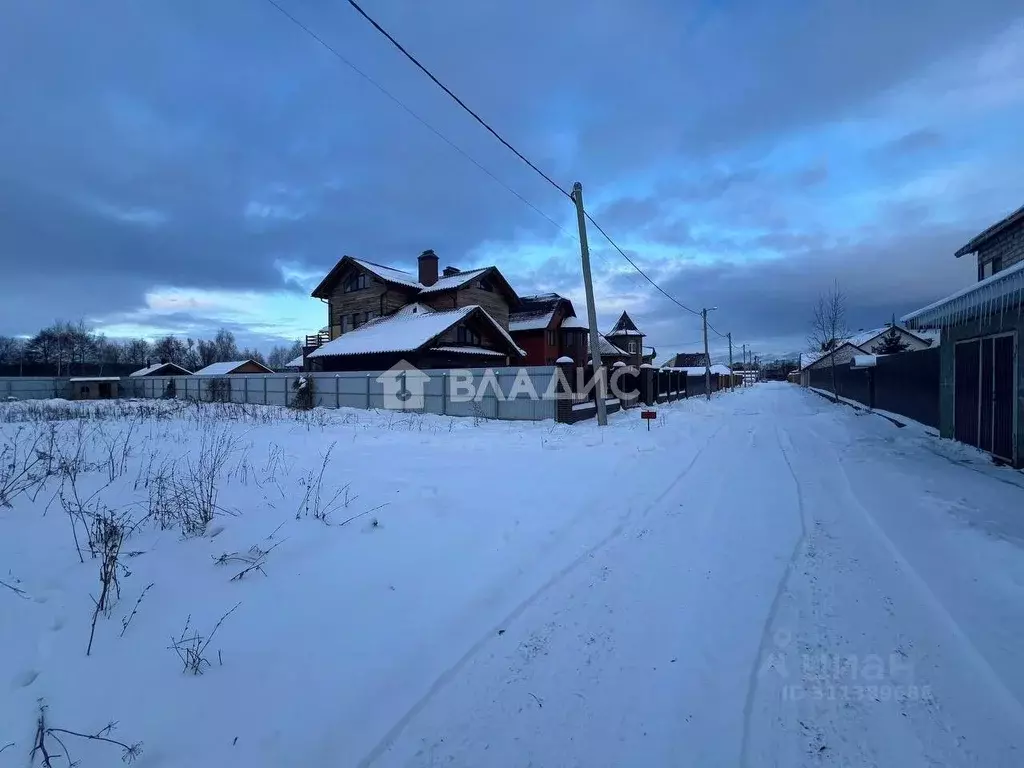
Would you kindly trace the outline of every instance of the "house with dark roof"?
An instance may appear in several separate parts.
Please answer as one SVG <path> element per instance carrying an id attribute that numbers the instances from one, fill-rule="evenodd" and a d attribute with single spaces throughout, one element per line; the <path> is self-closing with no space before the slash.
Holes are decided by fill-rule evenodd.
<path id="1" fill-rule="evenodd" d="M 508 334 L 510 309 L 519 305 L 520 299 L 496 266 L 464 270 L 448 266 L 439 274 L 439 259 L 431 249 L 419 255 L 417 274 L 345 255 L 311 293 L 327 304 L 327 331 L 307 337 L 304 352 L 307 368 L 324 371 L 387 369 L 401 358 L 420 368 L 507 365 L 524 357 L 524 352 Z"/>
<path id="2" fill-rule="evenodd" d="M 702 352 L 696 353 L 678 353 L 667 361 L 663 367 L 670 368 L 685 368 L 704 367 L 710 364 L 710 360 L 708 356 Z"/>
<path id="3" fill-rule="evenodd" d="M 629 317 L 628 313 L 624 311 L 611 330 L 604 334 L 608 341 L 619 349 L 627 352 L 627 357 L 623 362 L 638 368 L 644 361 L 643 339 L 646 335 L 639 330 L 633 320 Z"/>
<path id="4" fill-rule="evenodd" d="M 939 420 L 940 434 L 982 449 L 1001 461 L 1024 467 L 1024 356 L 1018 351 L 1024 328 L 1024 206 L 980 233 L 955 252 L 955 257 L 976 253 L 979 281 L 904 316 L 901 320 L 911 329 L 941 329 L 940 359 Z"/>
<path id="5" fill-rule="evenodd" d="M 585 364 L 587 345 L 585 337 L 589 333 L 586 321 L 577 318 L 572 302 L 556 293 L 523 296 L 509 318 L 509 330 L 514 340 L 526 353 L 523 365 L 552 365 L 560 357 L 567 356 L 580 366 Z"/>
<path id="6" fill-rule="evenodd" d="M 170 362 L 159 362 L 150 364 L 129 374 L 131 378 L 155 376 L 165 377 L 168 376 L 179 376 L 192 375 L 192 372 L 177 364 Z"/>

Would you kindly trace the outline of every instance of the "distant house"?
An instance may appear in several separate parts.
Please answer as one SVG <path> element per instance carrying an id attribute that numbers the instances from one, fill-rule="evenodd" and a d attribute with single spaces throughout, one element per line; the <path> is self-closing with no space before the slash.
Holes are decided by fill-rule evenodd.
<path id="1" fill-rule="evenodd" d="M 978 282 L 902 317 L 910 329 L 941 329 L 939 407 L 939 434 L 977 447 L 1015 466 L 1024 466 L 1024 356 L 1018 351 L 1024 327 L 1024 206 L 978 234 L 954 253 L 957 258 L 975 252 L 978 265 Z"/>
<path id="2" fill-rule="evenodd" d="M 195 372 L 194 376 L 220 376 L 246 374 L 264 374 L 273 372 L 270 368 L 256 361 L 250 359 L 245 360 L 214 363 Z"/>
<path id="3" fill-rule="evenodd" d="M 567 356 L 580 365 L 585 364 L 587 323 L 576 317 L 572 301 L 554 293 L 532 296 L 523 296 L 509 317 L 509 330 L 517 345 L 527 353 L 522 365 L 552 365 L 560 357 Z"/>
<path id="4" fill-rule="evenodd" d="M 624 311 L 612 329 L 605 335 L 608 341 L 627 354 L 627 358 L 624 362 L 638 368 L 644 361 L 643 340 L 645 334 L 640 331 L 628 314 Z"/>
<path id="5" fill-rule="evenodd" d="M 179 376 L 192 375 L 192 372 L 177 364 L 165 362 L 159 362 L 147 366 L 131 373 L 129 377 L 166 376 Z"/>
<path id="6" fill-rule="evenodd" d="M 677 354 L 666 363 L 663 367 L 677 367 L 681 368 L 702 367 L 710 364 L 709 357 L 702 352 L 694 353 L 687 353 L 683 352 Z"/>
<path id="7" fill-rule="evenodd" d="M 285 364 L 283 367 L 287 369 L 300 370 L 304 367 L 304 359 L 302 353 L 296 357 Z"/>
<path id="8" fill-rule="evenodd" d="M 905 347 L 905 351 L 917 351 L 929 348 L 937 340 L 934 334 L 919 334 L 899 325 L 888 324 L 881 327 L 865 331 L 863 330 L 842 341 L 832 353 L 804 353 L 801 357 L 801 370 L 817 369 L 831 367 L 833 357 L 836 365 L 849 365 L 855 356 L 880 354 L 885 337 L 892 333 L 897 336 Z"/>
<path id="9" fill-rule="evenodd" d="M 430 249 L 418 256 L 418 274 L 344 255 L 311 294 L 327 303 L 328 330 L 308 339 L 304 352 L 308 367 L 318 370 L 350 370 L 387 368 L 400 358 L 417 367 L 472 367 L 487 359 L 504 364 L 524 357 L 524 352 L 509 336 L 509 314 L 521 300 L 498 269 L 492 266 L 463 271 L 451 266 L 438 275 L 438 256 Z"/>

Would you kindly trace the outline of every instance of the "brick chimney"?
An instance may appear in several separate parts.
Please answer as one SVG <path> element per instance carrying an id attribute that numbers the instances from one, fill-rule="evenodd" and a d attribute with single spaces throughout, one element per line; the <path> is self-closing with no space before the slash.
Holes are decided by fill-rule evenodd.
<path id="1" fill-rule="evenodd" d="M 418 281 L 425 286 L 430 286 L 436 283 L 438 279 L 438 258 L 433 250 L 427 249 L 418 258 Z"/>
<path id="2" fill-rule="evenodd" d="M 456 267 L 452 266 L 446 266 L 443 271 L 443 277 L 449 277 L 460 274 L 461 270 Z"/>

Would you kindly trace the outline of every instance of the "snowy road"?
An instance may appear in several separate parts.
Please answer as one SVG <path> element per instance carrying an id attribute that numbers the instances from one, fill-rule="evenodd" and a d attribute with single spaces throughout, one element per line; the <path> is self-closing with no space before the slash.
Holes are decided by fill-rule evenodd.
<path id="1" fill-rule="evenodd" d="M 514 610 L 500 630 L 470 648 L 363 759 L 364 766 L 546 766 L 1021 766 L 1024 757 L 1024 474 L 988 467 L 952 446 L 786 385 L 763 385 L 719 400 L 714 423 L 692 444 L 659 434 L 660 448 L 674 447 L 679 457 L 643 502 Z"/>

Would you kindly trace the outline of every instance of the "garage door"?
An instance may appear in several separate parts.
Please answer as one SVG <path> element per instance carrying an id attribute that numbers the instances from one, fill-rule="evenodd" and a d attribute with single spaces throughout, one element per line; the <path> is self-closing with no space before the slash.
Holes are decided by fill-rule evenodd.
<path id="1" fill-rule="evenodd" d="M 1013 461 L 1015 457 L 1014 435 L 1015 415 L 1014 411 L 1016 358 L 1016 336 L 1011 333 L 958 342 L 955 348 L 954 438 L 980 448 L 1008 461 Z"/>

